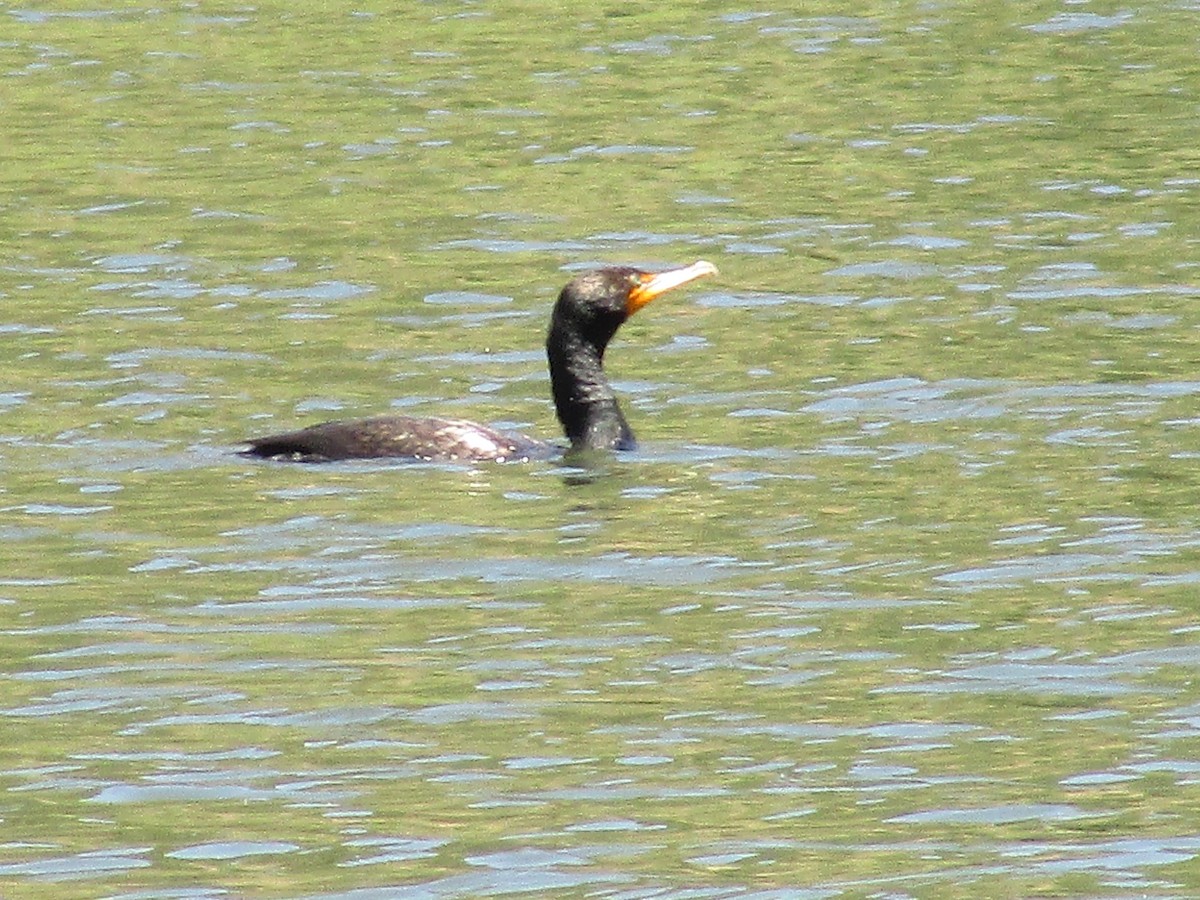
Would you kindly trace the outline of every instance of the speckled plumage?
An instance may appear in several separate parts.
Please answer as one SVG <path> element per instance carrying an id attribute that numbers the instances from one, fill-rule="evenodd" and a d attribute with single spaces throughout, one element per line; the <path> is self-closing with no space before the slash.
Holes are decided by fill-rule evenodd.
<path id="1" fill-rule="evenodd" d="M 573 449 L 632 449 L 635 441 L 602 368 L 603 356 L 610 339 L 629 316 L 660 294 L 717 271 L 711 264 L 701 261 L 686 267 L 655 274 L 628 267 L 611 267 L 584 273 L 571 280 L 562 290 L 552 312 L 546 344 L 555 410 Z M 521 435 L 508 434 L 466 420 L 398 415 L 322 423 L 296 431 L 252 439 L 244 455 L 307 462 L 391 457 L 446 461 L 518 461 L 548 457 L 559 451 L 554 445 Z"/>
<path id="2" fill-rule="evenodd" d="M 519 435 L 508 434 L 466 420 L 431 417 L 380 416 L 366 419 L 327 422 L 292 432 L 251 440 L 251 455 L 308 462 L 395 457 L 422 460 L 460 461 L 525 461 L 550 455 L 553 449 L 550 445 Z"/>

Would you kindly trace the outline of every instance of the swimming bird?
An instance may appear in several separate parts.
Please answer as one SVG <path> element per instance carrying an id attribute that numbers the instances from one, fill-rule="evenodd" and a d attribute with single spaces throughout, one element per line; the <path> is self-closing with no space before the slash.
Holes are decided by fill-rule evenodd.
<path id="1" fill-rule="evenodd" d="M 623 414 L 602 366 L 605 349 L 620 326 L 634 313 L 664 293 L 718 272 L 713 264 L 702 260 L 687 266 L 656 273 L 630 267 L 605 267 L 573 277 L 562 289 L 552 310 L 546 344 L 552 394 L 557 415 L 572 450 L 629 450 L 635 446 L 635 437 Z M 251 439 L 243 455 L 306 462 L 392 457 L 444 461 L 516 461 L 550 457 L 561 451 L 556 445 L 518 434 L 510 434 L 462 419 L 386 415 L 369 418 L 326 422 L 295 431 Z"/>

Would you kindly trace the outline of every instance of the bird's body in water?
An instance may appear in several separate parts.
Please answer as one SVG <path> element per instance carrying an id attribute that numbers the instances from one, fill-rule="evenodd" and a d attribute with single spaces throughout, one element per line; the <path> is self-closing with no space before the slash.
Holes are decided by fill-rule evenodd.
<path id="1" fill-rule="evenodd" d="M 614 333 L 633 313 L 663 293 L 718 271 L 709 262 L 699 261 L 692 265 L 655 274 L 630 267 L 610 267 L 584 273 L 571 280 L 562 290 L 552 312 L 546 345 L 555 410 L 573 451 L 633 449 L 636 442 L 603 370 L 603 354 Z M 328 422 L 291 432 L 250 440 L 245 455 L 309 462 L 390 457 L 426 460 L 515 461 L 550 457 L 560 451 L 556 446 L 521 435 L 512 435 L 465 420 L 389 415 L 364 419 Z"/>
<path id="2" fill-rule="evenodd" d="M 520 435 L 505 433 L 468 420 L 436 417 L 417 417 L 398 415 L 384 415 L 365 419 L 326 422 L 293 432 L 254 439 L 246 455 L 310 462 L 394 457 L 418 460 L 466 461 L 470 460 L 521 461 L 548 457 L 555 451 L 551 445 Z"/>

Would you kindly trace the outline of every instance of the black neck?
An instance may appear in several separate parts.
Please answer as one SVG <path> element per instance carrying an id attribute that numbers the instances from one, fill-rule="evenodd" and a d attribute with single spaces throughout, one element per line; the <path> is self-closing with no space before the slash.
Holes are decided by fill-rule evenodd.
<path id="1" fill-rule="evenodd" d="M 555 314 L 552 319 L 547 345 L 552 390 L 558 416 L 573 449 L 632 449 L 635 445 L 634 435 L 625 420 L 602 367 L 604 350 L 613 332 L 587 338 L 570 322 Z"/>

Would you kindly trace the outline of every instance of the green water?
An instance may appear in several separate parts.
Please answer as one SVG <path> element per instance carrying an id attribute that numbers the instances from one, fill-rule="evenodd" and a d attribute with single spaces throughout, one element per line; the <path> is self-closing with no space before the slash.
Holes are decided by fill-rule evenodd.
<path id="1" fill-rule="evenodd" d="M 504 894 L 620 898 L 747 897 L 1192 896 L 1200 891 L 1197 425 L 1197 17 L 1186 5 L 1020 4 L 814 4 L 802 11 L 717 5 L 512 3 L 8 7 L 0 13 L 0 334 L 8 359 L 0 396 L 0 887 L 4 898 L 468 897 Z M 246 462 L 232 453 L 246 436 L 389 409 L 463 416 L 555 436 L 541 347 L 549 303 L 572 271 L 597 263 L 672 264 L 713 260 L 722 276 L 656 302 L 622 330 L 607 360 L 642 448 L 585 472 L 552 463 L 469 468 L 372 463 L 307 467 Z"/>

